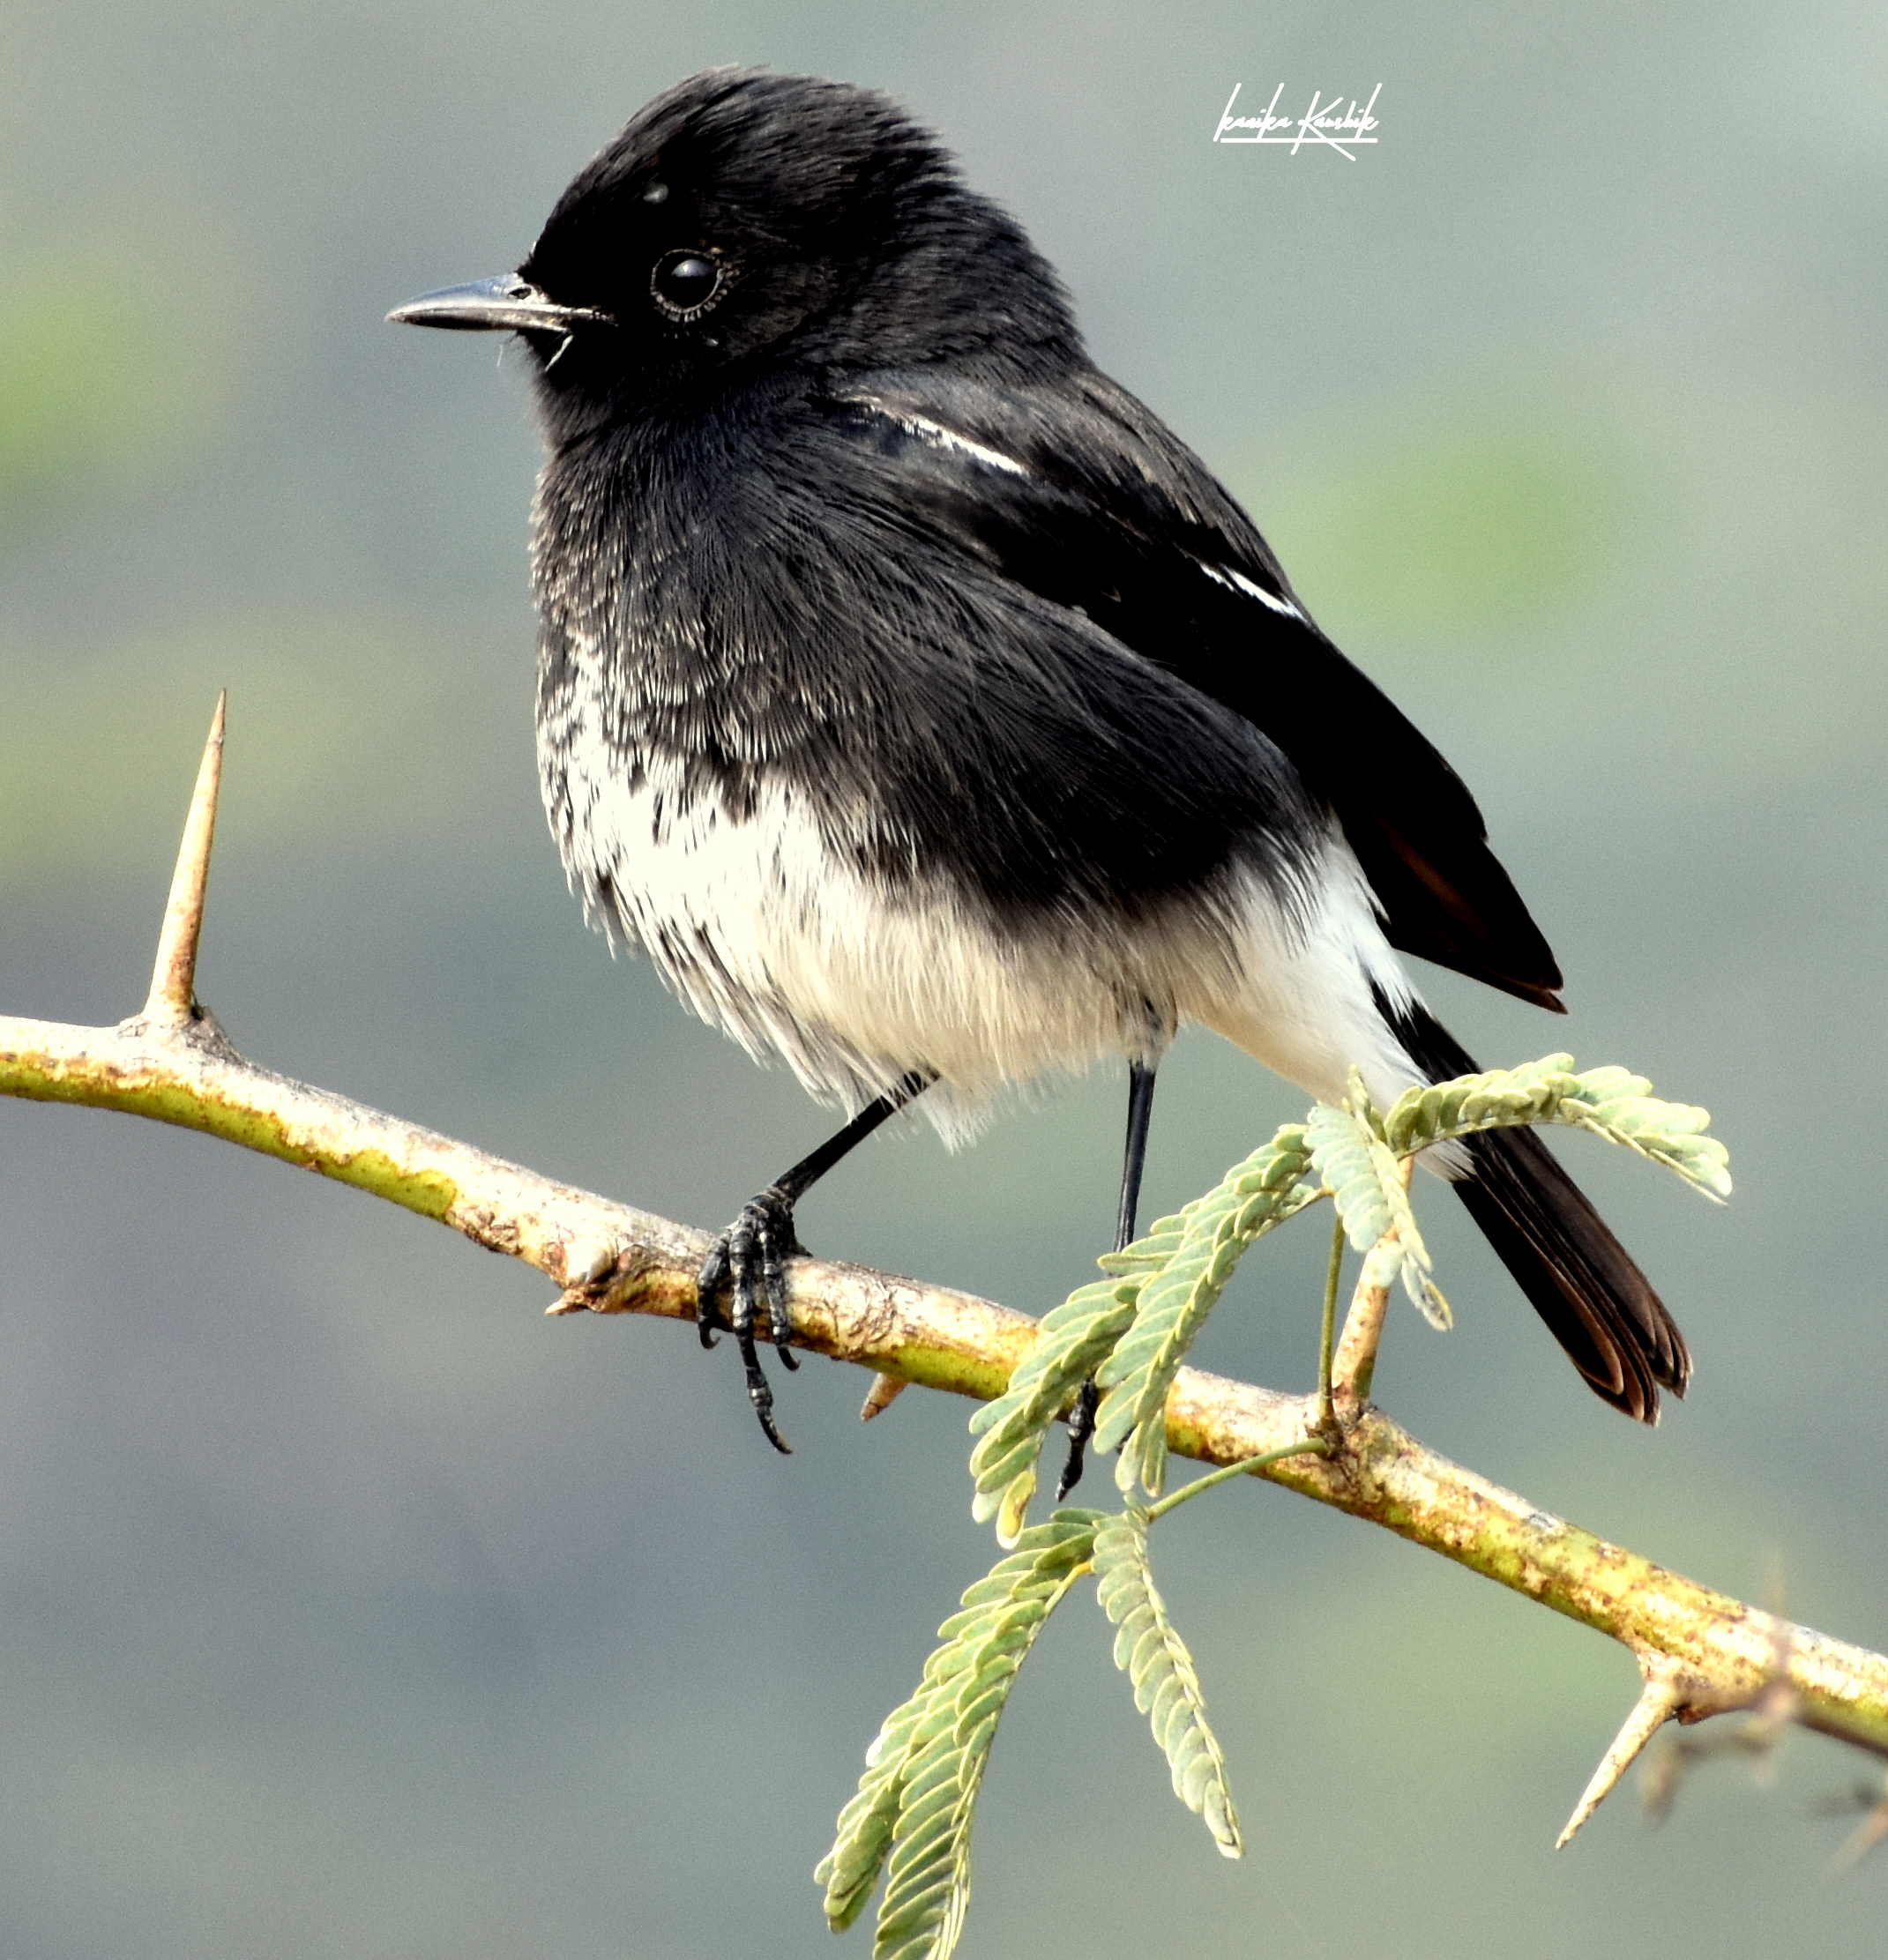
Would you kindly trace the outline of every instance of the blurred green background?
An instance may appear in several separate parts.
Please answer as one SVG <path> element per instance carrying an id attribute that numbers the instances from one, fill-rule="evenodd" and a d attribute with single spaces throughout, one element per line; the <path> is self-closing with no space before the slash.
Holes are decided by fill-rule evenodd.
<path id="1" fill-rule="evenodd" d="M 201 993 L 250 1055 L 571 1179 L 708 1226 L 823 1134 L 829 1117 L 702 1027 L 581 927 L 537 809 L 524 544 L 534 443 L 515 356 L 380 324 L 395 302 L 516 264 L 566 178 L 653 92 L 711 62 L 771 62 L 886 86 L 944 133 L 1063 269 L 1099 360 L 1169 419 L 1245 498 L 1318 615 L 1463 771 L 1569 974 L 1571 1024 L 1435 975 L 1430 997 L 1489 1062 L 1570 1047 L 1711 1106 L 1739 1180 L 1728 1212 L 1576 1138 L 1567 1153 L 1664 1289 L 1698 1358 L 1691 1399 L 1643 1434 L 1588 1397 L 1453 1206 L 1422 1192 L 1458 1331 L 1393 1321 L 1378 1392 L 1429 1442 L 1557 1512 L 1838 1635 L 1888 1644 L 1888 1328 L 1880 1281 L 1884 665 L 1888 27 L 1879 6 L 944 5 L 345 3 L 11 4 L 0 42 L 0 1010 L 106 1023 L 140 1001 L 176 831 L 217 688 L 230 688 L 230 749 Z M 862 1428 L 860 1375 L 813 1362 L 784 1391 L 791 1461 L 764 1448 L 729 1357 L 671 1324 L 542 1321 L 547 1284 L 400 1213 L 198 1137 L 80 1110 L 0 1107 L 0 1956 L 708 1955 L 832 1952 L 810 1875 L 869 1740 L 990 1545 L 968 1520 L 964 1405 L 916 1394 Z M 1852 1955 L 1879 1944 L 1888 1857 L 1838 1882 L 1825 1869 L 1846 1825 L 1810 1815 L 1867 1765 L 1801 1736 L 1767 1791 L 1728 1767 L 1698 1777 L 1660 1832 L 1616 1800 L 1567 1853 L 1549 1846 L 1636 1685 L 1623 1652 L 1413 1549 L 1269 1489 L 1235 1490 L 1176 1517 L 1156 1551 L 1228 1747 L 1251 1849 L 1230 1867 L 1173 1800 L 1090 1603 L 1071 1601 L 1026 1672 L 986 1786 L 966 1954 L 1233 1953 Z M 1083 1277 L 1111 1217 L 1122 1085 L 1101 1077 L 1028 1102 L 956 1159 L 923 1133 L 869 1148 L 804 1207 L 810 1244 L 1044 1308 Z M 1298 1106 L 1238 1055 L 1194 1038 L 1163 1073 L 1150 1197 L 1182 1200 Z M 1250 1263 L 1201 1358 L 1286 1388 L 1309 1385 L 1323 1233 L 1306 1225 Z M 1381 143 L 1355 160 L 1209 143 L 1231 86 L 1380 96 Z"/>

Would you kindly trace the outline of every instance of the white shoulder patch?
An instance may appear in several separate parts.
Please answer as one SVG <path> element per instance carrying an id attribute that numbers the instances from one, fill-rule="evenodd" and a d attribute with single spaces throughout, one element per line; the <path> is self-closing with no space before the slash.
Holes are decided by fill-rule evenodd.
<path id="1" fill-rule="evenodd" d="M 901 429 L 936 448 L 965 456 L 985 466 L 1015 476 L 1026 477 L 1032 473 L 1026 466 L 1008 455 L 974 441 L 932 420 L 894 409 L 876 397 L 858 398 L 861 405 L 895 422 Z"/>
<path id="2" fill-rule="evenodd" d="M 1200 568 L 1207 576 L 1228 589 L 1236 590 L 1257 600 L 1270 609 L 1283 616 L 1302 620 L 1303 616 L 1296 607 L 1288 600 L 1265 589 L 1240 572 L 1199 561 Z"/>

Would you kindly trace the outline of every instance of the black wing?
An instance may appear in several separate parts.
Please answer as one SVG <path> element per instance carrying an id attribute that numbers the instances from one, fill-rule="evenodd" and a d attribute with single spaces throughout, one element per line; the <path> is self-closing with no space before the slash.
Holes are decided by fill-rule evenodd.
<path id="1" fill-rule="evenodd" d="M 1562 978 L 1548 946 L 1488 844 L 1485 822 L 1462 780 L 1407 719 L 1315 626 L 1255 526 L 1193 454 L 1134 398 L 1092 369 L 1059 376 L 1053 386 L 995 388 L 922 369 L 849 379 L 830 396 L 825 436 L 840 443 L 858 483 L 901 510 L 917 540 L 946 540 L 1037 597 L 1084 615 L 1122 644 L 1256 727 L 1289 759 L 1310 794 L 1336 814 L 1383 909 L 1386 935 L 1395 946 L 1557 1011 Z"/>

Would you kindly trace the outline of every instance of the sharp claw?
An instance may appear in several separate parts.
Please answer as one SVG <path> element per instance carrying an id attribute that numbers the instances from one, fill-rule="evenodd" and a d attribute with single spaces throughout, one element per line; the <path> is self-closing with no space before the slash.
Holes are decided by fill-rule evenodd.
<path id="1" fill-rule="evenodd" d="M 703 1347 L 711 1350 L 718 1345 L 718 1337 L 714 1330 L 717 1313 L 715 1299 L 728 1282 L 729 1274 L 727 1241 L 725 1237 L 717 1240 L 703 1263 L 697 1278 L 697 1317 L 698 1335 Z"/>
<path id="2" fill-rule="evenodd" d="M 756 1412 L 765 1438 L 779 1453 L 785 1455 L 792 1454 L 793 1450 L 776 1426 L 770 1409 L 762 1408 L 757 1405 Z"/>
<path id="3" fill-rule="evenodd" d="M 1084 1472 L 1086 1445 L 1093 1431 L 1099 1398 L 1098 1387 L 1092 1378 L 1085 1382 L 1070 1412 L 1068 1426 L 1069 1448 L 1063 1468 L 1057 1487 L 1056 1501 L 1060 1504 L 1080 1481 Z"/>
<path id="4" fill-rule="evenodd" d="M 792 1454 L 791 1450 L 775 1424 L 772 1414 L 772 1393 L 758 1360 L 750 1327 L 737 1337 L 746 1372 L 748 1392 L 764 1434 L 771 1444 L 781 1454 Z"/>
<path id="5" fill-rule="evenodd" d="M 778 1189 L 771 1189 L 749 1204 L 711 1249 L 698 1279 L 698 1325 L 704 1347 L 717 1345 L 713 1329 L 718 1319 L 735 1335 L 744 1365 L 749 1395 L 767 1440 L 781 1454 L 792 1453 L 772 1419 L 772 1391 L 757 1359 L 755 1337 L 756 1307 L 765 1307 L 767 1336 L 787 1370 L 798 1370 L 798 1359 L 787 1345 L 793 1332 L 787 1296 L 786 1256 L 803 1250 L 793 1231 L 791 1205 Z M 725 1315 L 715 1303 L 724 1289 L 728 1296 Z"/>
<path id="6" fill-rule="evenodd" d="M 792 1330 L 787 1295 L 787 1279 L 784 1259 L 777 1235 L 770 1228 L 763 1233 L 763 1285 L 768 1299 L 770 1338 L 783 1366 L 790 1371 L 797 1371 L 799 1362 L 788 1345 Z"/>

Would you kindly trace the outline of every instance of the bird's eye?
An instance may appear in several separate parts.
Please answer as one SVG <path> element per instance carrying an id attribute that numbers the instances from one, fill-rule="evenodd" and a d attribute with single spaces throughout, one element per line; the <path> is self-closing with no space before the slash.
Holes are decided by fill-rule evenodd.
<path id="1" fill-rule="evenodd" d="M 726 277 L 720 262 L 697 250 L 677 250 L 664 255 L 657 263 L 652 275 L 651 290 L 660 309 L 674 321 L 685 322 L 701 316 L 718 300 L 725 287 Z"/>

